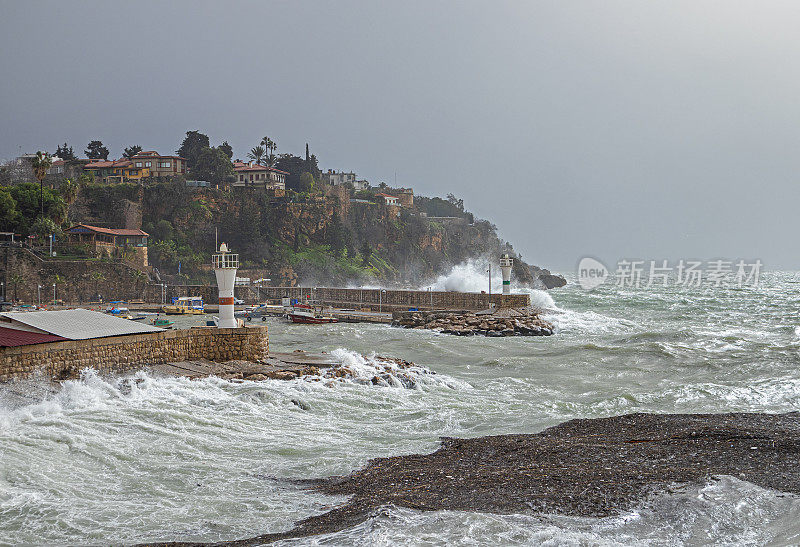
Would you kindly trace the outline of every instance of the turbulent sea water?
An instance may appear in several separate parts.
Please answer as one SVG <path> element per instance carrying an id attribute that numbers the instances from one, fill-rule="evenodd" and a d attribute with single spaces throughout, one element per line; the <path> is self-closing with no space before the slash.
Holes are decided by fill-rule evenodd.
<path id="1" fill-rule="evenodd" d="M 573 284 L 551 292 L 530 291 L 559 331 L 553 337 L 465 338 L 384 326 L 342 324 L 323 328 L 268 321 L 272 350 L 335 351 L 365 378 L 371 377 L 372 363 L 358 354 L 398 356 L 420 365 L 413 388 L 398 382 L 378 386 L 349 380 L 329 384 L 305 380 L 232 383 L 213 378 L 197 381 L 158 378 L 137 372 L 140 382 L 103 379 L 92 373 L 66 383 L 60 392 L 23 403 L 0 387 L 0 544 L 114 544 L 164 540 L 221 541 L 289 529 L 297 519 L 326 511 L 344 500 L 300 489 L 287 479 L 346 474 L 374 457 L 434 451 L 442 435 L 468 437 L 517 432 L 533 433 L 572 418 L 609 416 L 633 412 L 800 411 L 800 273 L 767 272 L 758 287 L 689 289 L 672 286 L 634 289 L 606 285 L 587 293 Z M 555 545 L 800 544 L 800 499 L 728 477 L 719 477 L 707 483 L 660 495 L 618 516 L 604 519 L 449 512 L 426 513 L 388 506 L 360 525 L 339 533 L 281 543 L 285 545 L 353 545 L 546 544 Z"/>

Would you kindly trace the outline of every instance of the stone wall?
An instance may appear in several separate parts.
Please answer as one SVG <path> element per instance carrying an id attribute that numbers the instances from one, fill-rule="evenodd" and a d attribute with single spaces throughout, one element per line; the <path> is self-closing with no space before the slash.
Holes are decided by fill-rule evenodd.
<path id="1" fill-rule="evenodd" d="M 120 372 L 140 368 L 144 366 L 189 360 L 206 359 L 219 362 L 234 360 L 256 361 L 267 357 L 269 353 L 268 334 L 265 326 L 232 329 L 198 328 L 83 340 L 78 340 L 5 348 L 0 348 L 0 382 L 25 378 L 39 373 L 55 379 L 68 378 L 79 370 L 89 367 L 105 372 Z"/>
<path id="2" fill-rule="evenodd" d="M 312 300 L 336 307 L 366 309 L 387 311 L 406 310 L 410 308 L 431 309 L 478 310 L 489 308 L 489 301 L 499 307 L 526 307 L 530 305 L 530 296 L 526 294 L 513 294 L 509 295 L 495 294 L 489 295 L 485 293 L 470 293 L 446 291 L 387 290 L 381 294 L 379 289 L 366 289 L 311 287 L 272 287 L 236 286 L 234 295 L 249 305 L 269 300 L 279 303 L 281 298 L 286 297 L 304 299 L 309 294 Z M 167 289 L 167 302 L 173 297 L 188 296 L 201 296 L 206 304 L 216 305 L 218 300 L 218 290 L 216 286 L 203 286 L 197 285 L 175 286 L 169 285 Z M 161 286 L 150 284 L 145 291 L 145 301 L 150 302 L 161 302 Z"/>

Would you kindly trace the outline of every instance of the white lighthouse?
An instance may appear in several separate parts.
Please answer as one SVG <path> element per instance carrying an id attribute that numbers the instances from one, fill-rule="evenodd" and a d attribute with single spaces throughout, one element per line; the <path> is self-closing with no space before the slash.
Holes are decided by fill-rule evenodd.
<path id="1" fill-rule="evenodd" d="M 513 264 L 513 260 L 507 252 L 501 256 L 500 260 L 500 264 L 502 275 L 502 294 L 510 294 L 510 280 L 511 272 Z"/>
<path id="2" fill-rule="evenodd" d="M 238 254 L 233 254 L 229 252 L 227 245 L 223 242 L 220 246 L 219 253 L 212 255 L 212 261 L 218 286 L 219 294 L 219 319 L 217 325 L 218 328 L 236 328 L 238 325 L 234 315 L 234 290 L 236 275 L 239 264 Z"/>

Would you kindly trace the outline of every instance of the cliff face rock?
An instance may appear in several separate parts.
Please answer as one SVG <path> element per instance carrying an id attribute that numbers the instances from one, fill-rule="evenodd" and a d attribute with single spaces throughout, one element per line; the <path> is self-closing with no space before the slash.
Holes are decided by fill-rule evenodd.
<path id="1" fill-rule="evenodd" d="M 321 186 L 319 193 L 278 199 L 256 189 L 235 188 L 227 190 L 204 188 L 187 188 L 181 181 L 142 186 L 126 184 L 84 187 L 71 211 L 71 220 L 111 227 L 140 227 L 150 234 L 149 259 L 168 283 L 208 283 L 214 280 L 206 267 L 217 237 L 239 253 L 244 268 L 266 270 L 274 283 L 324 283 L 330 285 L 378 282 L 383 284 L 418 285 L 449 271 L 454 266 L 467 260 L 483 256 L 496 257 L 508 251 L 515 257 L 513 277 L 518 284 L 536 284 L 537 274 L 497 235 L 495 226 L 484 220 L 476 220 L 459 204 L 456 209 L 442 200 L 437 203 L 452 208 L 449 212 L 423 211 L 427 199 L 420 195 L 411 207 L 385 207 L 375 198 L 350 202 L 354 195 L 349 188 Z M 543 287 L 559 286 L 560 281 L 548 273 L 540 279 Z M 181 276 L 175 276 L 181 264 Z"/>

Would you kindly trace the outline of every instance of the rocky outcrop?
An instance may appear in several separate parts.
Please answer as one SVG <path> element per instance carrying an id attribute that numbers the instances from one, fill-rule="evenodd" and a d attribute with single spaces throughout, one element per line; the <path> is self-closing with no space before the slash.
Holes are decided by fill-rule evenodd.
<path id="1" fill-rule="evenodd" d="M 464 336 L 480 335 L 493 337 L 514 336 L 548 336 L 554 333 L 554 326 L 540 318 L 538 312 L 531 308 L 516 309 L 516 308 L 482 312 L 456 311 L 436 311 L 430 312 L 416 311 L 394 312 L 392 325 L 405 328 L 426 329 L 453 335 Z"/>
<path id="2" fill-rule="evenodd" d="M 564 286 L 568 283 L 563 276 L 551 273 L 548 269 L 544 269 L 534 265 L 530 265 L 529 270 L 533 277 L 536 288 L 550 289 Z"/>

